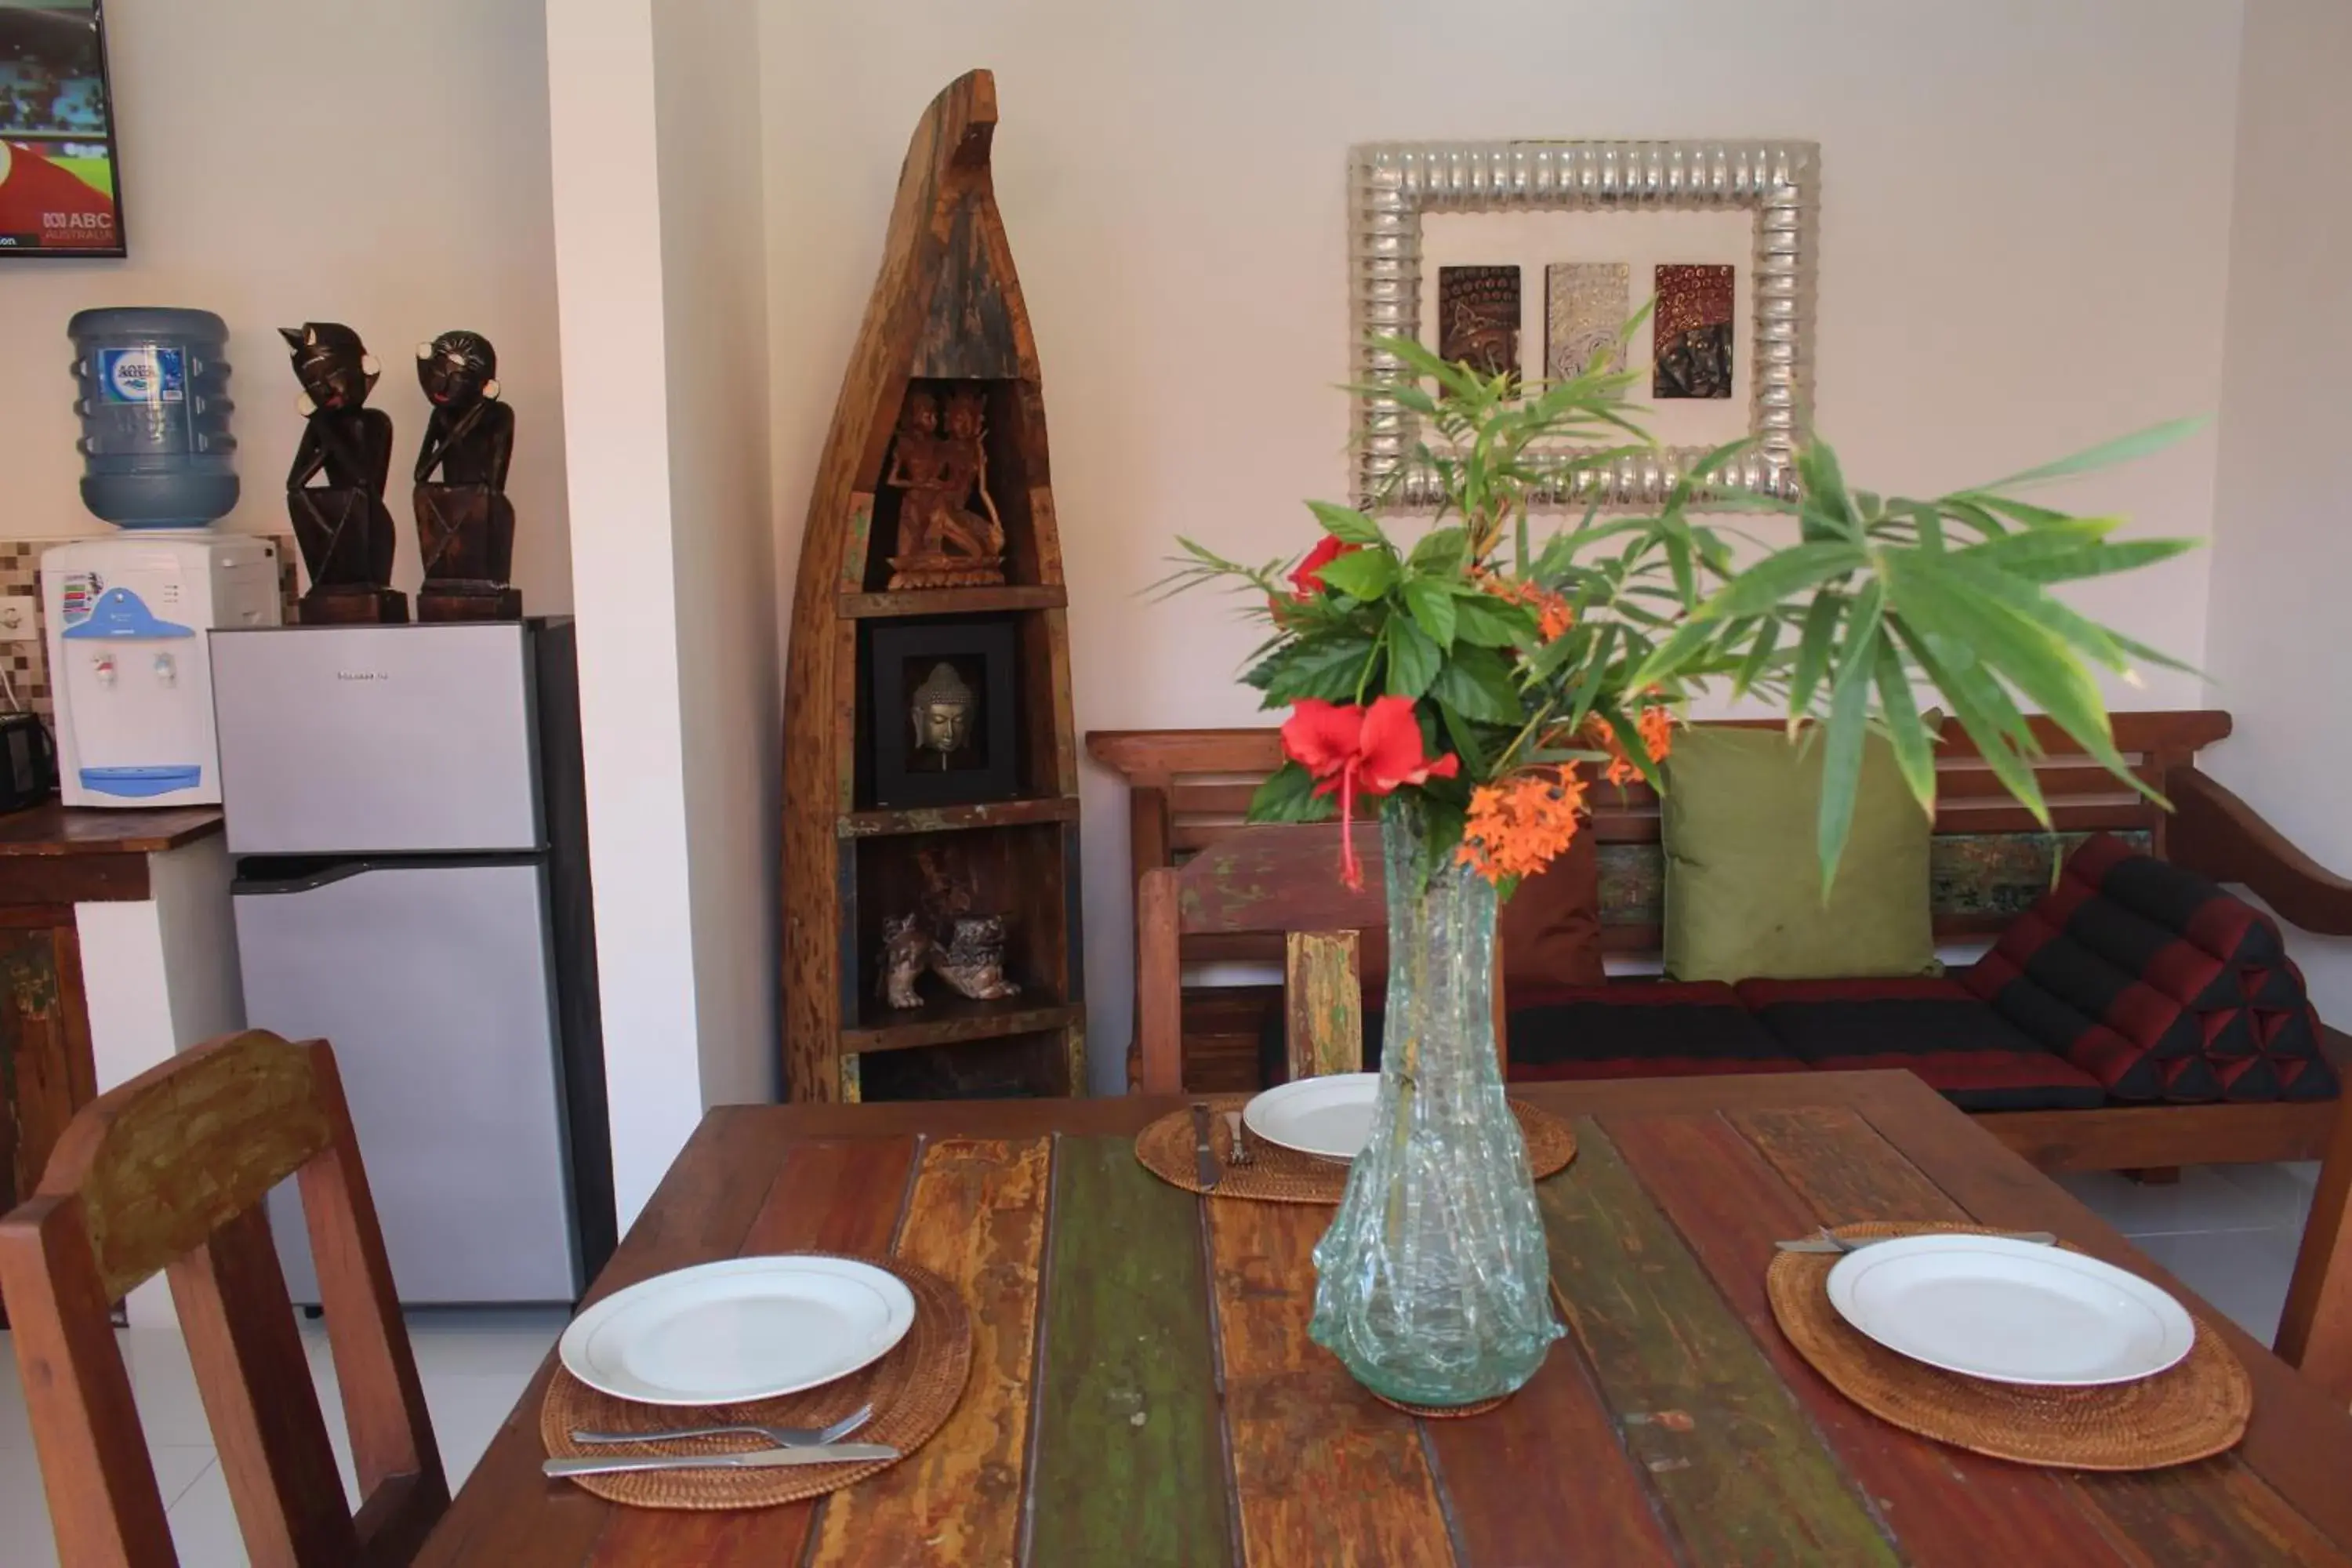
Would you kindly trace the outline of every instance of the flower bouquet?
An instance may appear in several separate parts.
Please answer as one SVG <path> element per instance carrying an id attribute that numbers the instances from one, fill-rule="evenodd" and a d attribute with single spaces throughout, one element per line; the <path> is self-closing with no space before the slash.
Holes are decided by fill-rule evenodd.
<path id="1" fill-rule="evenodd" d="M 1538 538 L 1529 513 L 1577 488 L 1579 473 L 1653 447 L 1626 395 L 1639 372 L 1608 370 L 1601 355 L 1574 378 L 1535 386 L 1445 362 L 1407 339 L 1376 343 L 1411 380 L 1381 389 L 1420 418 L 1417 461 L 1436 476 L 1443 500 L 1416 538 L 1401 539 L 1364 510 L 1311 500 L 1323 536 L 1300 558 L 1250 567 L 1185 539 L 1171 591 L 1216 581 L 1244 589 L 1270 630 L 1242 679 L 1282 710 L 1285 763 L 1254 796 L 1251 821 L 1343 820 L 1339 875 L 1360 886 L 1354 819 L 1380 802 L 1391 954 L 1379 1115 L 1333 1226 L 1318 1247 L 1315 1334 L 1375 1390 L 1410 1403 L 1453 1405 L 1508 1392 L 1530 1376 L 1554 1336 L 1544 1244 L 1517 1128 L 1506 1102 L 1491 1029 L 1495 903 L 1565 849 L 1583 825 L 1587 790 L 1643 779 L 1654 787 L 1689 697 L 1707 685 L 1770 701 L 1824 758 L 1817 830 L 1825 893 L 1846 839 L 1866 733 L 1884 734 L 1909 791 L 1932 812 L 1937 774 L 1918 696 L 1940 699 L 2004 785 L 2046 824 L 2027 709 L 2035 708 L 2131 789 L 2147 790 L 2116 752 L 2093 665 L 2132 676 L 2136 661 L 2173 662 L 2065 605 L 2052 586 L 2168 559 L 2190 541 L 2114 539 L 2119 519 L 2076 517 L 2019 499 L 2018 490 L 2156 448 L 2184 428 L 2167 426 L 2006 479 L 1923 500 L 1849 489 L 1832 448 L 1817 440 L 1796 456 L 1797 499 L 1707 495 L 1705 479 L 1741 447 L 1710 453 L 1651 516 L 1584 515 Z M 1695 512 L 1783 513 L 1794 535 L 1764 546 Z"/>

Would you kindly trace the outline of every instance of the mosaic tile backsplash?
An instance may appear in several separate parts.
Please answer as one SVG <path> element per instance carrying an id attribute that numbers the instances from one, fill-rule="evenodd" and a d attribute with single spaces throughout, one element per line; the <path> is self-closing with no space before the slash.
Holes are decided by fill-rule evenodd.
<path id="1" fill-rule="evenodd" d="M 0 644 L 0 668 L 17 702 L 47 719 L 53 718 L 53 702 L 47 665 L 46 647 L 47 633 L 44 612 L 36 607 L 42 619 L 39 638 Z M 68 541 L 45 539 L 37 540 L 0 540 L 0 595 L 28 595 L 39 601 L 38 563 L 44 551 Z M 274 537 L 278 548 L 282 619 L 293 623 L 299 596 L 297 552 L 292 536 Z M 6 694 L 0 691 L 0 707 L 6 707 Z"/>

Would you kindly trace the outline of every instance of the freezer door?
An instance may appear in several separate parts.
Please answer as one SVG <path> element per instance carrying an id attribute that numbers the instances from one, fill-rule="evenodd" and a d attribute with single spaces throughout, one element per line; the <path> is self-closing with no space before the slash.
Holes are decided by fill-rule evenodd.
<path id="1" fill-rule="evenodd" d="M 535 725 L 525 623 L 314 626 L 215 631 L 209 641 L 229 849 L 236 854 L 431 854 L 534 850 L 544 845 L 535 762 Z"/>
<path id="2" fill-rule="evenodd" d="M 271 883 L 244 868 L 232 895 L 249 1023 L 295 1039 L 323 1037 L 333 1047 L 401 1300 L 417 1303 L 572 1301 L 580 1291 L 554 1033 L 543 865 L 532 858 L 469 863 L 343 864 Z M 289 1184 L 272 1197 L 273 1217 L 294 1299 L 316 1301 L 315 1272 Z"/>

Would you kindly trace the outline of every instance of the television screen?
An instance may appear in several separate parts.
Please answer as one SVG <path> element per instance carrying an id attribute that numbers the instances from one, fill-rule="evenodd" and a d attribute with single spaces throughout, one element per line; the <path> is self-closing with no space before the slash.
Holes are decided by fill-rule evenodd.
<path id="1" fill-rule="evenodd" d="M 121 256 L 126 254 L 119 201 L 119 180 L 100 0 L 0 0 L 0 256 Z"/>

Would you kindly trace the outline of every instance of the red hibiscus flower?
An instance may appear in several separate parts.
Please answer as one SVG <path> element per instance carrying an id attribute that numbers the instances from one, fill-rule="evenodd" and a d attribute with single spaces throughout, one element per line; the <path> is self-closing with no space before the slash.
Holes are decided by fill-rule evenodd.
<path id="1" fill-rule="evenodd" d="M 1359 550 L 1363 546 L 1344 542 L 1333 535 L 1326 534 L 1292 572 L 1288 577 L 1294 587 L 1294 598 L 1299 602 L 1307 602 L 1324 590 L 1321 573 L 1325 567 L 1341 555 Z"/>
<path id="2" fill-rule="evenodd" d="M 1411 699 L 1387 695 L 1362 708 L 1311 699 L 1301 700 L 1281 730 L 1286 754 L 1318 781 L 1316 795 L 1339 794 L 1343 829 L 1342 876 L 1348 888 L 1360 889 L 1362 880 L 1351 841 L 1355 795 L 1381 796 L 1406 785 L 1421 785 L 1432 778 L 1451 778 L 1459 772 L 1459 758 L 1451 752 L 1433 760 L 1426 755 Z"/>

